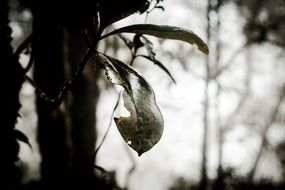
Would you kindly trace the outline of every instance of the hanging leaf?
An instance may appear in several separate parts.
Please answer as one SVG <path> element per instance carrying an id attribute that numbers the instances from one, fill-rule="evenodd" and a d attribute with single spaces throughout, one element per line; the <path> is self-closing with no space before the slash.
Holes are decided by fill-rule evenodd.
<path id="1" fill-rule="evenodd" d="M 32 147 L 29 141 L 27 136 L 20 131 L 18 130 L 14 130 L 14 134 L 16 139 L 25 143 L 26 143 L 31 149 Z"/>
<path id="2" fill-rule="evenodd" d="M 117 34 L 120 33 L 129 33 L 144 34 L 154 36 L 159 38 L 168 39 L 178 40 L 187 42 L 191 44 L 195 44 L 197 45 L 199 50 L 204 53 L 208 55 L 209 51 L 207 44 L 200 38 L 194 33 L 190 30 L 174 26 L 163 25 L 143 24 L 135 24 L 137 25 L 132 25 L 121 28 L 107 34 L 101 37 L 101 39 L 103 39 L 111 35 Z"/>
<path id="3" fill-rule="evenodd" d="M 151 61 L 159 67 L 165 72 L 166 72 L 169 77 L 170 77 L 174 84 L 175 83 L 176 85 L 176 82 L 174 78 L 169 71 L 161 62 L 157 60 L 153 57 L 143 55 L 139 55 L 142 57 Z"/>
<path id="4" fill-rule="evenodd" d="M 124 101 L 124 105 L 130 113 L 130 117 L 124 117 L 114 118 L 116 124 L 119 131 L 125 142 L 141 156 L 145 152 L 151 149 L 160 139 L 162 135 L 164 126 L 164 122 L 163 117 L 156 103 L 155 96 L 154 92 L 150 85 L 137 72 L 127 65 L 120 61 L 100 53 L 98 53 L 96 57 L 97 63 L 101 64 L 105 68 L 107 77 L 113 83 L 121 85 L 124 89 L 122 95 Z"/>

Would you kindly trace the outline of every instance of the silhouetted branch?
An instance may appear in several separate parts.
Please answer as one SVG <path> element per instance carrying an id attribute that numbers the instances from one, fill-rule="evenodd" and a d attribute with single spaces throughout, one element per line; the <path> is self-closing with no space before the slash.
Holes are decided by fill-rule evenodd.
<path id="1" fill-rule="evenodd" d="M 232 54 L 228 60 L 224 63 L 222 67 L 221 67 L 217 70 L 215 72 L 213 76 L 211 76 L 211 79 L 213 79 L 221 75 L 223 72 L 231 67 L 235 60 L 244 50 L 245 49 L 247 49 L 245 48 L 249 46 L 246 44 L 243 45 Z"/>
<path id="2" fill-rule="evenodd" d="M 234 126 L 235 118 L 238 115 L 245 104 L 248 97 L 250 93 L 250 87 L 252 71 L 251 56 L 250 49 L 249 47 L 245 48 L 248 50 L 248 58 L 246 66 L 247 66 L 246 75 L 245 75 L 246 77 L 244 81 L 244 84 L 245 88 L 243 92 L 240 95 L 239 101 L 234 111 L 228 117 L 225 123 L 223 129 L 225 133 L 226 130 L 230 130 L 230 128 Z"/>
<path id="3" fill-rule="evenodd" d="M 132 41 L 125 37 L 121 34 L 117 34 L 117 35 L 124 43 L 129 49 L 132 53 L 132 47 L 133 49 L 134 45 Z"/>
<path id="4" fill-rule="evenodd" d="M 53 103 L 57 105 L 60 104 L 63 99 L 69 90 L 73 87 L 75 83 L 79 80 L 83 70 L 89 59 L 92 55 L 97 44 L 97 40 L 94 40 L 93 42 L 87 50 L 83 57 L 82 58 L 78 67 L 71 80 L 67 82 L 57 96 L 58 97 L 53 98 L 49 97 L 32 79 L 28 76 L 24 76 L 27 81 L 36 89 L 36 93 L 44 100 L 48 102 Z"/>
<path id="5" fill-rule="evenodd" d="M 25 48 L 27 48 L 27 47 L 32 41 L 33 37 L 33 33 L 29 35 L 20 45 L 16 50 L 14 54 L 14 56 L 18 57 Z"/>
<path id="6" fill-rule="evenodd" d="M 205 81 L 204 98 L 203 123 L 204 126 L 202 148 L 202 158 L 201 171 L 200 190 L 204 190 L 207 189 L 208 183 L 207 168 L 207 164 L 208 136 L 208 132 L 209 124 L 208 120 L 209 104 L 209 94 L 208 96 L 209 91 L 210 73 L 210 58 L 209 56 L 205 56 Z M 209 44 L 211 38 L 211 34 L 210 29 L 211 31 L 210 18 L 211 4 L 211 0 L 208 0 L 207 7 L 206 15 L 207 21 L 207 29 L 206 27 L 207 33 L 207 44 Z"/>
<path id="7" fill-rule="evenodd" d="M 127 147 L 124 143 L 124 146 L 127 152 L 131 162 L 131 166 L 132 165 L 128 171 L 127 175 L 126 176 L 125 184 L 126 188 L 129 186 L 130 178 L 134 171 L 135 171 L 136 167 L 136 163 L 134 158 L 130 151 L 129 147 Z"/>
<path id="8" fill-rule="evenodd" d="M 29 61 L 27 65 L 24 69 L 24 73 L 27 73 L 31 68 L 33 64 L 35 57 L 34 51 L 32 50 L 30 54 L 30 56 Z"/>
<path id="9" fill-rule="evenodd" d="M 160 10 L 164 11 L 164 7 L 158 4 L 162 1 L 160 0 L 156 0 L 156 1 L 153 7 L 149 9 L 146 13 L 145 19 L 144 23 L 146 23 L 149 15 L 152 11 L 156 9 L 160 9 Z M 152 0 L 151 2 L 153 2 Z"/>
<path id="10" fill-rule="evenodd" d="M 103 167 L 96 165 L 94 165 L 94 168 L 105 174 L 110 173 L 103 168 Z"/>
<path id="11" fill-rule="evenodd" d="M 216 102 L 215 106 L 216 118 L 216 126 L 218 129 L 218 155 L 218 174 L 217 179 L 221 178 L 223 168 L 222 167 L 223 146 L 223 135 L 224 135 L 223 131 L 223 127 L 221 123 L 220 106 L 220 97 L 221 91 L 222 89 L 218 79 L 215 80 L 215 81 L 217 85 L 217 90 L 215 96 Z M 220 10 L 221 0 L 218 0 L 215 9 L 217 17 L 217 22 L 215 27 L 216 39 L 216 50 L 215 67 L 215 71 L 217 71 L 220 67 L 220 61 L 222 44 L 220 36 L 221 19 Z"/>
<path id="12" fill-rule="evenodd" d="M 261 144 L 252 167 L 252 168 L 248 174 L 248 178 L 251 182 L 252 181 L 255 173 L 264 148 L 267 143 L 267 138 L 266 136 L 269 129 L 275 121 L 278 114 L 279 109 L 283 100 L 284 100 L 285 94 L 285 84 L 284 84 L 280 91 L 280 93 L 277 101 L 271 112 L 270 117 L 268 121 L 263 127 L 262 135 L 261 139 Z"/>
<path id="13" fill-rule="evenodd" d="M 99 145 L 96 149 L 93 154 L 93 156 L 92 160 L 94 160 L 96 156 L 96 155 L 105 141 L 108 133 L 111 127 L 114 116 L 115 111 L 117 108 L 119 104 L 120 97 L 120 93 L 117 99 L 116 103 L 113 109 L 109 123 L 108 127 L 102 139 L 102 140 Z"/>

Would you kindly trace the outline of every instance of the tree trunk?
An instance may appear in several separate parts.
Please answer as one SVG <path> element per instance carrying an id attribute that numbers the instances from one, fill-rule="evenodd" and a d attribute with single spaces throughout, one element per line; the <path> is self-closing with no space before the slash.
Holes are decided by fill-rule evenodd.
<path id="1" fill-rule="evenodd" d="M 94 164 L 93 155 L 95 147 L 96 133 L 95 129 L 96 119 L 96 106 L 98 99 L 99 92 L 97 84 L 98 72 L 95 72 L 91 66 L 87 65 L 83 71 L 83 73 L 78 81 L 75 85 L 69 100 L 71 115 L 72 134 L 73 152 L 73 176 L 76 180 L 79 186 L 84 186 L 88 187 L 88 184 L 94 184 L 94 173 L 93 175 Z M 84 40 L 84 36 L 83 32 L 79 28 L 73 27 L 68 27 L 67 31 L 68 39 L 67 38 L 68 46 L 68 61 L 70 65 L 71 73 L 75 73 L 80 62 L 82 56 L 87 48 L 86 40 Z"/>
<path id="2" fill-rule="evenodd" d="M 42 156 L 41 171 L 42 178 L 45 187 L 49 187 L 51 188 L 64 183 L 67 180 L 69 172 L 69 149 L 66 143 L 67 134 L 66 133 L 67 128 L 65 122 L 65 114 L 64 103 L 59 106 L 47 102 L 37 96 L 36 102 L 38 117 L 38 138 L 41 155 Z M 58 27 L 56 20 L 57 18 L 52 16 L 46 17 L 49 13 L 43 10 L 38 10 L 33 10 L 34 21 L 33 25 L 34 39 L 32 48 L 35 56 L 34 75 L 35 80 L 39 87 L 51 97 L 56 97 L 63 85 L 64 80 L 63 51 L 63 33 L 62 29 Z"/>
<path id="3" fill-rule="evenodd" d="M 95 140 L 96 104 L 98 97 L 98 89 L 96 83 L 97 77 L 93 76 L 94 72 L 87 67 L 84 70 L 83 74 L 77 82 L 68 97 L 60 106 L 54 105 L 45 101 L 37 97 L 37 105 L 39 132 L 39 140 L 42 159 L 42 177 L 45 187 L 52 187 L 56 185 L 60 185 L 76 187 L 90 186 L 94 181 L 92 155 L 95 148 Z M 66 42 L 64 42 L 64 29 L 57 24 L 56 20 L 57 18 L 46 20 L 42 17 L 43 13 L 34 12 L 34 39 L 33 48 L 35 55 L 35 80 L 39 87 L 51 97 L 56 97 L 59 93 L 64 84 L 65 76 L 70 79 L 71 75 L 75 73 L 87 46 L 82 42 L 86 42 L 80 32 L 80 26 L 76 25 L 67 28 L 65 33 L 67 37 Z M 64 50 L 64 43 L 66 49 Z"/>
<path id="4" fill-rule="evenodd" d="M 16 140 L 15 130 L 14 129 L 20 107 L 19 96 L 20 89 L 23 82 L 23 70 L 19 63 L 17 59 L 13 54 L 13 50 L 10 44 L 11 40 L 11 30 L 8 25 L 8 14 L 9 10 L 8 5 L 8 0 L 0 0 L 0 47 L 1 69 L 0 80 L 2 83 L 2 91 L 0 97 L 1 102 L 0 115 L 0 148 L 2 152 L 0 159 L 0 166 L 1 176 L 0 185 L 7 189 L 16 189 L 16 188 L 20 181 L 20 173 L 15 164 L 18 159 L 19 145 Z"/>
<path id="5" fill-rule="evenodd" d="M 202 151 L 202 155 L 201 174 L 201 178 L 199 186 L 199 190 L 203 190 L 207 189 L 208 184 L 207 169 L 207 159 L 208 139 L 208 130 L 209 124 L 208 120 L 209 100 L 208 93 L 209 89 L 210 75 L 210 57 L 206 55 L 205 60 L 205 73 L 206 77 L 205 81 L 204 102 L 204 114 L 203 119 L 204 129 L 203 134 Z M 211 0 L 208 0 L 207 11 L 206 15 L 207 21 L 207 42 L 209 45 L 210 37 L 210 16 L 211 4 Z"/>

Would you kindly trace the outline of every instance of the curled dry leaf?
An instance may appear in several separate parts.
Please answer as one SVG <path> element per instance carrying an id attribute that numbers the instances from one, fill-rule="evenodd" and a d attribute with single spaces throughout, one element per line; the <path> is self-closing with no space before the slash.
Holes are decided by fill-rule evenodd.
<path id="1" fill-rule="evenodd" d="M 149 83 L 135 71 L 130 67 L 120 61 L 100 53 L 98 53 L 96 57 L 96 62 L 104 66 L 108 79 L 113 83 L 121 85 L 124 89 L 122 93 L 125 108 L 130 112 L 130 117 L 124 117 L 114 118 L 116 124 L 119 131 L 125 142 L 141 156 L 145 152 L 151 149 L 160 139 L 162 135 L 164 126 L 164 122 L 163 117 L 156 103 L 155 96 L 154 92 Z"/>

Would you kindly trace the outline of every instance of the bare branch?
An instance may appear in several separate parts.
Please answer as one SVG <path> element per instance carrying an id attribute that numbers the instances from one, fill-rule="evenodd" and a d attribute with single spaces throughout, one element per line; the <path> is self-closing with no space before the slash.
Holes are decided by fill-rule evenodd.
<path id="1" fill-rule="evenodd" d="M 126 188 L 130 186 L 129 185 L 130 179 L 132 175 L 136 168 L 136 163 L 134 158 L 130 151 L 129 147 L 127 147 L 124 143 L 124 146 L 127 152 L 131 162 L 131 166 L 132 165 L 128 171 L 127 175 L 126 176 L 125 182 Z"/>
<path id="2" fill-rule="evenodd" d="M 120 93 L 117 99 L 116 103 L 113 109 L 109 123 L 108 127 L 102 139 L 102 140 L 99 145 L 96 149 L 94 153 L 93 154 L 93 159 L 91 160 L 94 160 L 96 155 L 100 149 L 106 139 L 108 133 L 111 127 L 114 116 L 115 111 L 117 108 L 119 104 L 120 97 Z"/>
<path id="3" fill-rule="evenodd" d="M 18 57 L 25 48 L 27 48 L 28 45 L 32 42 L 33 34 L 33 33 L 29 35 L 20 45 L 16 50 L 14 54 L 14 56 Z"/>
<path id="4" fill-rule="evenodd" d="M 83 70 L 89 59 L 92 55 L 97 44 L 97 40 L 94 40 L 93 42 L 87 50 L 83 57 L 82 58 L 80 63 L 78 67 L 71 80 L 67 82 L 59 93 L 57 97 L 53 98 L 49 97 L 31 78 L 26 75 L 26 76 L 23 77 L 35 88 L 38 95 L 44 100 L 48 102 L 53 103 L 57 105 L 60 104 L 67 93 L 74 85 L 80 78 Z"/>
<path id="5" fill-rule="evenodd" d="M 229 59 L 223 64 L 223 66 L 216 70 L 216 71 L 213 75 L 212 77 L 211 75 L 211 79 L 213 79 L 219 76 L 226 70 L 230 68 L 233 64 L 235 60 L 248 46 L 249 45 L 245 44 L 243 45 L 233 53 Z"/>
<path id="6" fill-rule="evenodd" d="M 256 158 L 253 164 L 252 168 L 248 174 L 248 178 L 251 182 L 252 181 L 257 168 L 259 162 L 262 155 L 264 149 L 267 143 L 267 138 L 266 136 L 269 129 L 275 121 L 279 111 L 280 106 L 284 99 L 285 95 L 285 84 L 284 84 L 280 91 L 280 93 L 277 101 L 271 112 L 270 117 L 268 121 L 263 127 L 262 138 L 260 147 L 256 156 Z"/>
<path id="7" fill-rule="evenodd" d="M 248 97 L 250 93 L 250 86 L 251 80 L 252 66 L 250 62 L 251 56 L 249 51 L 248 52 L 248 63 L 246 64 L 247 66 L 246 77 L 244 81 L 244 84 L 245 88 L 243 93 L 242 93 L 238 103 L 235 109 L 227 119 L 225 123 L 223 129 L 225 133 L 225 130 L 230 130 L 231 127 L 229 126 L 233 126 L 235 117 L 238 115 L 245 104 Z M 247 48 L 245 49 L 250 50 L 248 46 Z"/>
<path id="8" fill-rule="evenodd" d="M 24 73 L 27 73 L 31 68 L 34 62 L 35 56 L 33 49 L 30 54 L 30 56 L 29 61 L 27 65 L 24 69 Z"/>

